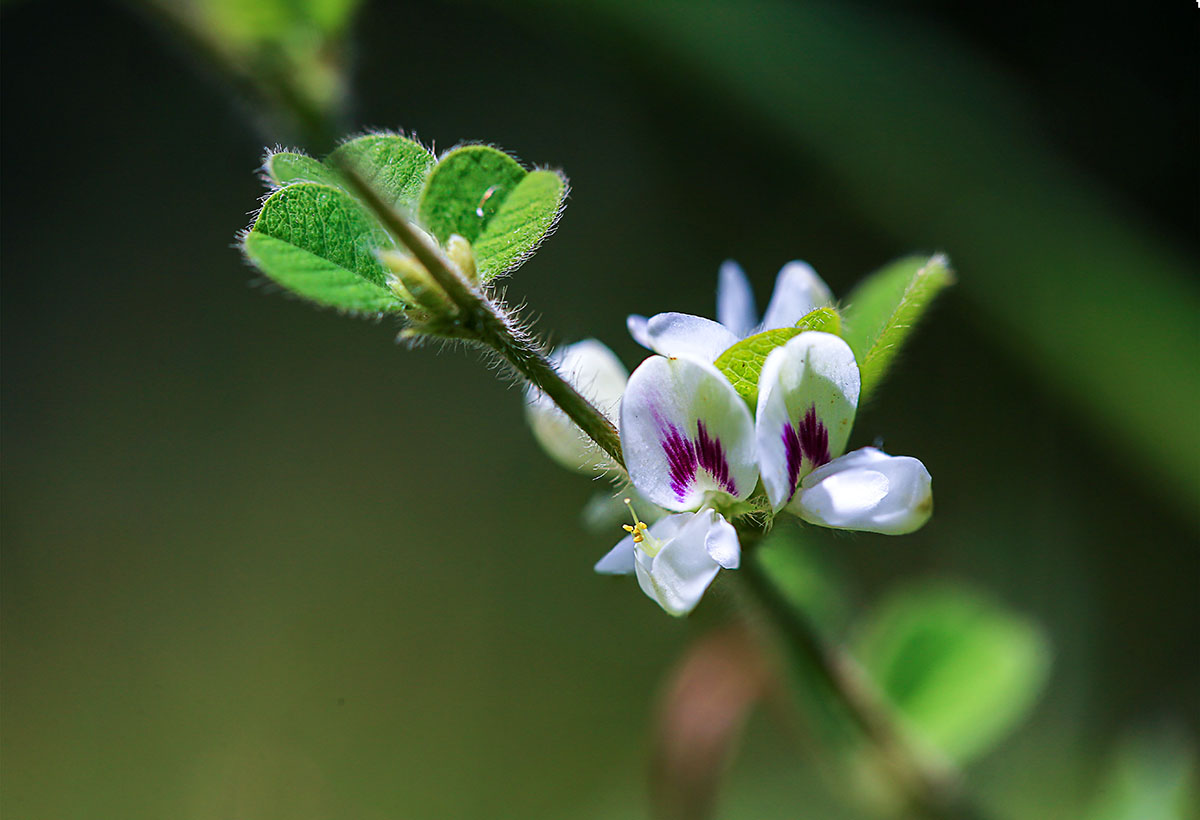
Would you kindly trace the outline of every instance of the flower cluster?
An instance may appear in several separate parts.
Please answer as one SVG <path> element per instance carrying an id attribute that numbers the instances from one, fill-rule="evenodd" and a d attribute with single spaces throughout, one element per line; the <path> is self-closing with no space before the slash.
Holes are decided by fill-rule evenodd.
<path id="1" fill-rule="evenodd" d="M 932 512 L 931 477 L 920 461 L 867 447 L 845 454 L 860 395 L 860 373 L 852 350 L 837 334 L 803 331 L 769 353 L 761 369 L 754 412 L 713 362 L 740 339 L 767 330 L 792 327 L 813 310 L 831 303 L 830 291 L 809 265 L 795 261 L 782 268 L 763 320 L 758 321 L 751 287 L 738 265 L 727 261 L 720 271 L 716 321 L 679 313 L 629 317 L 628 328 L 637 341 L 654 352 L 627 379 L 621 362 L 603 344 L 591 339 L 559 350 L 555 355 L 564 374 L 618 425 L 628 476 L 639 496 L 669 513 L 649 527 L 634 512 L 625 537 L 595 567 L 599 573 L 635 574 L 642 589 L 670 615 L 690 613 L 721 568 L 736 569 L 741 558 L 737 532 L 727 518 L 753 511 L 774 515 L 787 510 L 809 523 L 832 528 L 891 534 L 910 533 L 926 523 Z M 605 472 L 615 468 L 549 400 L 532 390 L 528 416 L 540 442 L 561 463 L 585 472 Z"/>

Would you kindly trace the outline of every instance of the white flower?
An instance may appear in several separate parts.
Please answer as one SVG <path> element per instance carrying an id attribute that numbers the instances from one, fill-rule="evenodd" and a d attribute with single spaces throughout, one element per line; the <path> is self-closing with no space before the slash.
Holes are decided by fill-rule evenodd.
<path id="1" fill-rule="evenodd" d="M 552 458 L 567 468 L 587 474 L 601 473 L 615 468 L 611 458 L 600 448 L 543 392 L 531 386 L 527 390 L 527 418 L 537 440 Z M 629 373 L 612 351 L 594 338 L 555 349 L 551 358 L 567 381 L 615 423 L 617 410 Z"/>
<path id="2" fill-rule="evenodd" d="M 745 273 L 735 262 L 728 260 L 720 268 L 717 296 L 717 321 L 682 313 L 660 313 L 648 319 L 639 315 L 630 315 L 626 321 L 629 332 L 639 344 L 661 355 L 677 357 L 689 357 L 712 362 L 724 351 L 743 338 L 768 330 L 792 326 L 811 311 L 831 303 L 833 298 L 828 287 L 809 265 L 800 261 L 788 262 L 779 272 L 772 297 L 761 323 L 758 319 L 753 292 Z"/>
<path id="3" fill-rule="evenodd" d="M 630 376 L 621 405 L 620 431 L 626 466 L 635 488 L 655 505 L 680 513 L 668 516 L 648 528 L 634 516 L 634 524 L 625 528 L 631 533 L 595 566 L 599 573 L 636 573 L 643 591 L 673 616 L 691 612 L 721 567 L 736 568 L 741 556 L 735 529 L 713 508 L 747 499 L 758 483 L 754 425 L 748 407 L 721 373 L 709 363 L 688 359 L 651 356 Z"/>
<path id="4" fill-rule="evenodd" d="M 892 457 L 874 448 L 864 448 L 842 456 L 852 426 L 860 391 L 860 373 L 852 351 L 841 338 L 828 333 L 804 332 L 769 353 L 760 375 L 756 423 L 756 441 L 762 482 L 774 512 L 786 508 L 810 523 L 833 528 L 902 535 L 919 529 L 932 514 L 931 476 L 920 461 L 910 457 Z"/>
<path id="5" fill-rule="evenodd" d="M 682 616 L 693 610 L 721 568 L 734 569 L 738 567 L 740 552 L 736 531 L 723 517 L 709 507 L 697 513 L 681 513 L 668 516 L 648 527 L 634 515 L 634 524 L 625 526 L 630 533 L 594 567 L 597 572 L 608 574 L 636 574 L 641 589 L 671 615 Z"/>

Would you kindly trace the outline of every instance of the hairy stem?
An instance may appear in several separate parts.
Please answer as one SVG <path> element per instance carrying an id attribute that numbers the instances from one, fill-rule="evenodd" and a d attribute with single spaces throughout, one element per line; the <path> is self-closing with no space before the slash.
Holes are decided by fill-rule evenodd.
<path id="1" fill-rule="evenodd" d="M 761 564 L 753 550 L 742 564 L 741 573 L 750 592 L 769 617 L 797 661 L 809 668 L 877 755 L 911 812 L 935 820 L 981 820 L 985 817 L 965 796 L 956 772 L 946 766 L 936 765 L 913 748 L 894 721 L 881 697 L 856 661 L 841 647 L 825 640 L 807 616 L 788 601 Z M 743 541 L 753 543 L 761 531 L 742 534 Z"/>
<path id="2" fill-rule="evenodd" d="M 553 400 L 575 424 L 623 468 L 624 464 L 618 432 L 611 422 L 561 375 L 546 356 L 537 340 L 518 328 L 501 308 L 478 289 L 461 278 L 451 263 L 438 248 L 432 245 L 392 208 L 384 202 L 374 190 L 354 169 L 343 162 L 339 168 L 357 194 L 379 219 L 392 236 L 409 251 L 434 279 L 458 311 L 456 323 L 466 336 L 495 350 L 512 368 Z"/>

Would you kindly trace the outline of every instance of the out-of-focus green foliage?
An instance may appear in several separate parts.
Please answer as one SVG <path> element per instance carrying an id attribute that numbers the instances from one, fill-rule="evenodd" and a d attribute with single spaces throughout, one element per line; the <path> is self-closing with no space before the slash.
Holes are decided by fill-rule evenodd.
<path id="1" fill-rule="evenodd" d="M 1160 732 L 1134 735 L 1126 738 L 1115 751 L 1108 769 L 1100 782 L 1093 805 L 1087 815 L 1087 820 L 1194 820 L 1200 816 L 1200 794 L 1197 779 L 1197 756 L 1194 748 L 1178 733 Z"/>
<path id="2" fill-rule="evenodd" d="M 903 589 L 885 600 L 864 627 L 858 646 L 859 659 L 881 690 L 918 737 L 955 761 L 965 761 L 987 751 L 1025 717 L 1044 685 L 1049 667 L 1049 649 L 1045 637 L 1032 622 L 1013 614 L 979 594 L 957 586 L 938 584 Z"/>
<path id="3" fill-rule="evenodd" d="M 827 629 L 833 631 L 841 627 L 848 604 L 848 595 L 843 581 L 806 539 L 798 524 L 782 524 L 772 531 L 757 551 L 756 559 L 791 606 Z"/>
<path id="4" fill-rule="evenodd" d="M 263 109 L 257 114 L 318 148 L 328 147 L 337 132 L 348 95 L 345 54 L 348 29 L 362 0 L 137 0 L 215 68 L 225 74 Z"/>
<path id="5" fill-rule="evenodd" d="M 715 365 L 729 380 L 739 394 L 752 406 L 757 402 L 759 376 L 766 359 L 773 350 L 804 331 L 818 331 L 839 334 L 842 320 L 834 308 L 817 308 L 799 320 L 794 327 L 769 330 L 749 337 L 730 347 L 717 358 Z"/>
<path id="6" fill-rule="evenodd" d="M 320 33 L 329 36 L 338 36 L 344 31 L 362 0 L 222 0 L 190 0 L 198 15 L 202 15 L 219 35 L 235 42 L 248 44 L 277 41 L 302 36 L 302 32 Z"/>
<path id="7" fill-rule="evenodd" d="M 897 261 L 870 276 L 855 288 L 847 298 L 843 313 L 845 324 L 844 337 L 854 352 L 859 365 L 862 382 L 860 402 L 865 401 L 884 379 L 887 370 L 908 336 L 915 328 L 920 318 L 941 291 L 954 281 L 945 256 L 930 257 L 912 257 Z"/>

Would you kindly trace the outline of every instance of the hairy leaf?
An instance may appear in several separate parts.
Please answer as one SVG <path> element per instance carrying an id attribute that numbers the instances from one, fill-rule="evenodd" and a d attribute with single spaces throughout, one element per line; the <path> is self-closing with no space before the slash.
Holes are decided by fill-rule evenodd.
<path id="1" fill-rule="evenodd" d="M 793 327 L 770 330 L 748 337 L 732 346 L 719 356 L 714 364 L 726 377 L 741 396 L 754 406 L 757 401 L 759 377 L 767 356 L 777 347 L 804 331 L 819 331 L 838 334 L 840 330 L 840 317 L 835 309 L 826 307 L 816 309 L 805 316 Z"/>
<path id="2" fill-rule="evenodd" d="M 419 198 L 426 178 L 435 161 L 434 156 L 422 146 L 411 139 L 392 134 L 372 134 L 359 137 L 342 144 L 326 158 L 325 165 L 334 170 L 344 163 L 348 164 L 392 206 L 409 216 L 415 215 Z"/>
<path id="3" fill-rule="evenodd" d="M 955 280 L 944 256 L 936 255 L 931 257 L 912 257 L 901 259 L 874 273 L 857 286 L 845 301 L 843 316 L 845 323 L 845 338 L 854 352 L 859 364 L 862 380 L 861 400 L 865 400 L 881 382 L 903 343 L 940 292 Z"/>
<path id="4" fill-rule="evenodd" d="M 335 187 L 308 182 L 302 182 L 282 188 L 269 197 L 244 241 L 244 249 L 249 259 L 276 283 L 311 301 L 350 312 L 375 314 L 403 310 L 403 303 L 387 288 L 385 271 L 373 253 L 375 248 L 391 246 L 390 240 L 350 196 Z"/>
<path id="5" fill-rule="evenodd" d="M 552 227 L 561 209 L 566 192 L 565 178 L 552 171 L 526 172 L 512 157 L 490 146 L 470 145 L 452 150 L 441 159 L 430 174 L 418 210 L 420 222 L 442 244 L 453 234 L 460 234 L 472 243 L 480 278 L 485 281 L 516 266 L 541 242 Z"/>
<path id="6" fill-rule="evenodd" d="M 514 268 L 537 248 L 554 225 L 560 213 L 567 189 L 566 180 L 560 173 L 547 170 L 536 170 L 527 174 L 508 195 L 486 225 L 474 245 L 477 267 L 481 280 L 485 281 Z"/>
<path id="7" fill-rule="evenodd" d="M 277 185 L 287 185 L 297 182 L 306 181 L 338 186 L 342 184 L 339 176 L 330 168 L 314 158 L 296 152 L 282 151 L 269 154 L 264 163 L 264 170 Z"/>
<path id="8" fill-rule="evenodd" d="M 1035 624 L 968 590 L 950 585 L 928 585 L 905 590 L 888 599 L 869 621 L 858 646 L 863 665 L 917 736 L 960 763 L 987 750 L 1019 723 L 1033 705 L 1047 677 L 1050 656 L 1047 641 Z"/>

